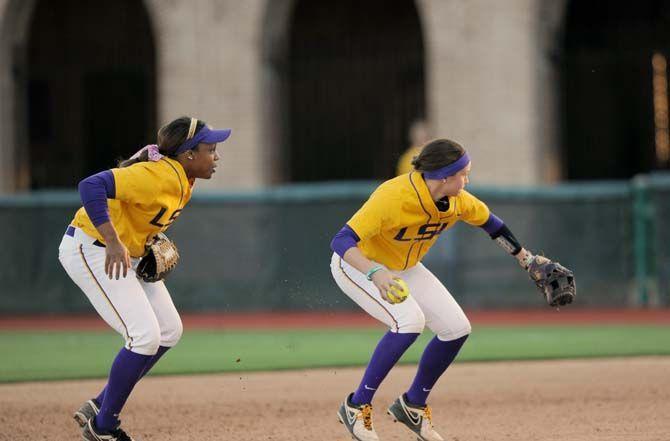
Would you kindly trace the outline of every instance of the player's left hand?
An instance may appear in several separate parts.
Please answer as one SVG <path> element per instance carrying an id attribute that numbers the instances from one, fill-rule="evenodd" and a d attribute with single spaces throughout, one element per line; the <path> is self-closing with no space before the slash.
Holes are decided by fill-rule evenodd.
<path id="1" fill-rule="evenodd" d="M 576 295 L 576 288 L 575 279 L 572 271 L 564 267 L 558 263 L 542 256 L 531 256 L 527 269 L 530 277 L 535 283 L 538 288 L 549 305 L 553 307 L 558 306 L 563 306 L 572 303 Z"/>
<path id="2" fill-rule="evenodd" d="M 157 282 L 164 279 L 176 266 L 180 258 L 178 250 L 175 244 L 163 233 L 158 233 L 147 246 L 147 254 L 139 261 L 136 271 L 137 277 L 149 283 Z"/>

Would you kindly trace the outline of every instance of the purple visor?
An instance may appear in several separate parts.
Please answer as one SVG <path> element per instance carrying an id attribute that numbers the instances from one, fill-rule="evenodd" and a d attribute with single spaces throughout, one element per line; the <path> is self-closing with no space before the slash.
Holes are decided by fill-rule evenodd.
<path id="1" fill-rule="evenodd" d="M 231 135 L 231 129 L 213 130 L 206 126 L 204 126 L 190 139 L 189 139 L 182 144 L 175 150 L 174 155 L 177 155 L 186 151 L 194 149 L 199 143 L 206 143 L 211 144 L 225 141 Z"/>
<path id="2" fill-rule="evenodd" d="M 470 161 L 470 159 L 467 153 L 464 153 L 458 160 L 444 167 L 434 170 L 428 171 L 424 171 L 423 175 L 425 179 L 435 179 L 433 180 L 443 179 L 456 174 L 467 166 Z"/>

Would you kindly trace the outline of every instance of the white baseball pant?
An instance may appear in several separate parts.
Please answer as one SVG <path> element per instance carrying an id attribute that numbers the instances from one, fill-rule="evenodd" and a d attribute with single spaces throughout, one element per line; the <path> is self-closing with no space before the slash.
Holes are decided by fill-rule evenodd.
<path id="1" fill-rule="evenodd" d="M 132 265 L 125 278 L 109 279 L 104 269 L 106 253 L 104 247 L 94 245 L 95 239 L 79 229 L 74 229 L 74 236 L 65 234 L 59 248 L 59 260 L 72 280 L 77 284 L 106 323 L 123 336 L 126 348 L 133 352 L 144 355 L 155 355 L 160 346 L 171 347 L 177 344 L 182 334 L 183 329 L 181 319 L 163 282 L 147 283 L 137 278 L 135 270 L 140 259 L 131 259 Z"/>
<path id="2" fill-rule="evenodd" d="M 421 333 L 426 325 L 441 341 L 451 341 L 467 335 L 471 332 L 471 325 L 461 308 L 449 292 L 435 276 L 420 263 L 404 271 L 391 271 L 405 281 L 409 288 L 410 295 L 403 303 L 391 304 L 383 300 L 378 289 L 365 275 L 348 264 L 338 255 L 334 253 L 331 260 L 331 271 L 335 281 L 342 291 L 370 315 L 388 326 L 392 332 L 403 333 Z"/>

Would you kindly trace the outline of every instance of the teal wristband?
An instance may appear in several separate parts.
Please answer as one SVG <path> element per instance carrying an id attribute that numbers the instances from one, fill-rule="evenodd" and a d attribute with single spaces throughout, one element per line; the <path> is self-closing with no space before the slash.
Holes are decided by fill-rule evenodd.
<path id="1" fill-rule="evenodd" d="M 366 275 L 367 280 L 371 281 L 372 280 L 372 276 L 377 272 L 383 269 L 383 267 L 381 266 L 376 266 L 369 270 Z"/>

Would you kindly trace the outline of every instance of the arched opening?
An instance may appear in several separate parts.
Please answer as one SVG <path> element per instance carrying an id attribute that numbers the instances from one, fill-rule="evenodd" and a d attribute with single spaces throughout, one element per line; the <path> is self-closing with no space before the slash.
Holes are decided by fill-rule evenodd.
<path id="1" fill-rule="evenodd" d="M 62 0 L 58 2 L 38 0 L 29 25 L 25 89 L 27 130 L 25 144 L 27 148 L 30 167 L 30 188 L 70 187 L 84 176 L 113 166 L 115 158 L 124 157 L 138 149 L 141 143 L 155 139 L 156 102 L 155 93 L 155 50 L 153 36 L 147 12 L 141 0 L 120 0 L 112 2 L 91 2 L 84 0 Z"/>
<path id="2" fill-rule="evenodd" d="M 416 7 L 412 0 L 388 2 L 380 0 L 361 2 L 350 0 L 329 0 L 319 1 L 299 0 L 293 6 L 285 51 L 287 63 L 275 64 L 284 70 L 281 115 L 282 156 L 285 181 L 302 181 L 357 179 L 383 179 L 393 176 L 397 159 L 408 146 L 408 130 L 413 120 L 425 117 L 424 70 L 424 51 L 421 26 Z"/>
<path id="3" fill-rule="evenodd" d="M 670 168 L 670 148 L 668 144 L 667 83 L 667 71 L 665 59 L 670 53 L 670 4 L 661 0 L 645 0 L 630 2 L 621 0 L 607 3 L 607 8 L 597 2 L 572 1 L 567 5 L 563 42 L 561 102 L 563 159 L 564 176 L 569 179 L 595 179 L 628 178 L 637 173 Z"/>

